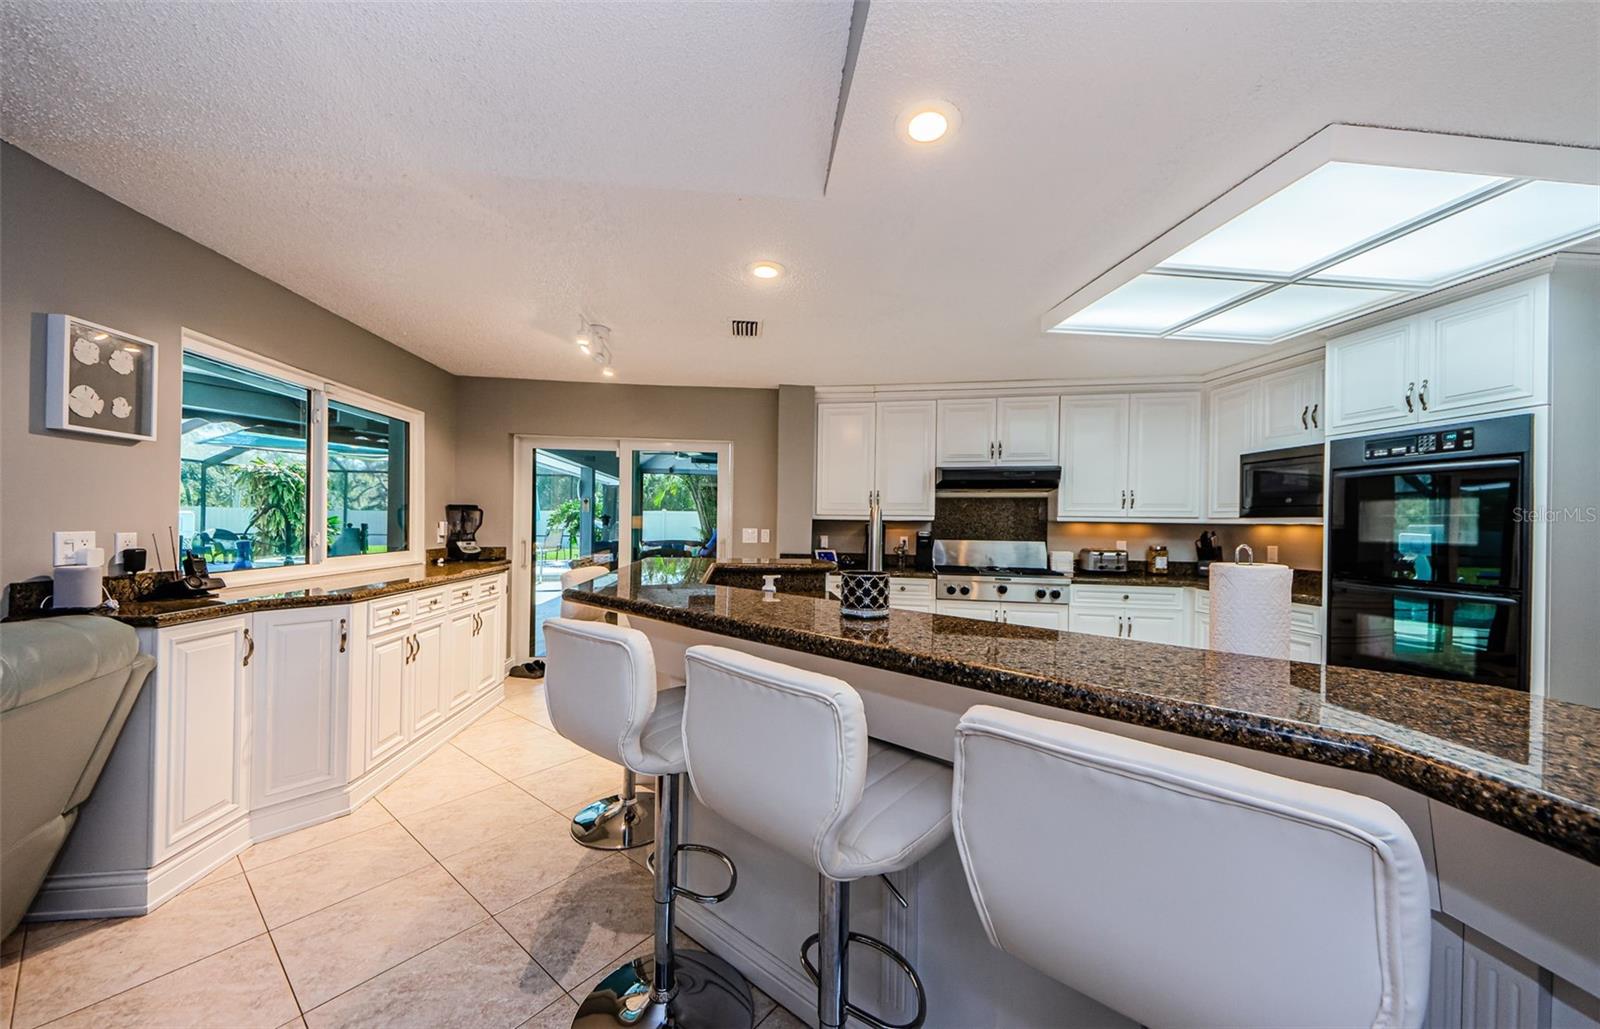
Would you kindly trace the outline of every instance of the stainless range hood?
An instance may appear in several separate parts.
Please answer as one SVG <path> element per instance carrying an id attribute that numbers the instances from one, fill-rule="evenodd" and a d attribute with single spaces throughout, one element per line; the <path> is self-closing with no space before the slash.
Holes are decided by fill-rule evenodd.
<path id="1" fill-rule="evenodd" d="M 1045 496 L 1059 488 L 1060 470 L 1059 466 L 982 466 L 978 467 L 941 467 L 937 469 L 936 494 L 951 496 L 1001 496 L 1024 497 Z"/>

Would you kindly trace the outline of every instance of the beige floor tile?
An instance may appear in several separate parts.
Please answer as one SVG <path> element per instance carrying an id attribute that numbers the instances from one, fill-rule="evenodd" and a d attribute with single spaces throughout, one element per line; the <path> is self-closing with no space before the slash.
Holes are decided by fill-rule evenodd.
<path id="1" fill-rule="evenodd" d="M 499 706 L 502 709 L 548 728 L 552 728 L 542 680 L 529 680 L 512 678 L 506 681 L 506 696 Z"/>
<path id="2" fill-rule="evenodd" d="M 753 1005 L 754 1021 L 757 1026 L 777 1008 L 776 1002 L 759 988 L 751 986 Z"/>
<path id="3" fill-rule="evenodd" d="M 587 869 L 498 915 L 497 919 L 537 961 L 569 991 L 582 986 L 597 973 L 617 963 L 621 957 L 651 934 L 652 906 L 649 875 L 619 855 L 611 854 Z"/>
<path id="4" fill-rule="evenodd" d="M 504 778 L 453 746 L 446 745 L 411 769 L 378 795 L 378 799 L 389 812 L 396 816 L 420 811 L 500 784 Z"/>
<path id="5" fill-rule="evenodd" d="M 417 813 L 405 815 L 401 821 L 417 840 L 437 858 L 445 857 L 469 848 L 491 837 L 530 828 L 535 824 L 558 816 L 557 812 L 514 784 L 506 783 Z"/>
<path id="6" fill-rule="evenodd" d="M 486 752 L 530 741 L 536 742 L 554 735 L 550 730 L 507 712 L 501 711 L 507 717 L 490 721 L 480 720 L 460 731 L 451 741 L 452 745 L 473 756 Z"/>
<path id="7" fill-rule="evenodd" d="M 608 795 L 618 793 L 622 786 L 623 770 L 621 766 L 592 755 L 587 755 L 515 780 L 518 786 L 557 810 L 570 815 L 587 802 Z"/>
<path id="8" fill-rule="evenodd" d="M 26 927 L 26 948 L 30 951 L 36 951 L 66 937 L 101 924 L 108 920 L 104 919 L 85 919 L 30 923 Z M 197 884 L 190 890 L 198 888 Z"/>
<path id="9" fill-rule="evenodd" d="M 19 944 L 15 949 L 0 950 L 0 1029 L 10 1026 L 21 962 L 22 953 Z M 10 947 L 11 941 L 9 936 L 6 944 Z"/>
<path id="10" fill-rule="evenodd" d="M 520 1025 L 516 1029 L 570 1029 L 578 1005 L 569 998 L 563 996 L 547 1008 Z"/>
<path id="11" fill-rule="evenodd" d="M 254 869 L 246 873 L 268 927 L 275 928 L 432 863 L 428 853 L 401 824 L 393 822 Z"/>
<path id="12" fill-rule="evenodd" d="M 265 929 L 245 879 L 237 875 L 206 887 L 189 889 L 146 916 L 105 921 L 86 930 L 51 939 L 36 947 L 30 938 L 19 983 L 13 1029 L 28 1029 L 136 986 L 259 935 Z"/>
<path id="13" fill-rule="evenodd" d="M 513 712 L 498 705 L 478 717 L 472 724 L 481 725 L 493 722 L 517 717 Z"/>
<path id="14" fill-rule="evenodd" d="M 518 719 L 522 726 L 526 727 L 526 738 L 502 747 L 473 753 L 474 758 L 508 779 L 524 777 L 584 756 L 589 752 L 553 732 L 536 724 Z"/>
<path id="15" fill-rule="evenodd" d="M 324 822 L 259 843 L 246 849 L 239 857 L 246 871 L 394 821 L 392 816 L 382 805 L 370 800 L 351 814 Z"/>
<path id="16" fill-rule="evenodd" d="M 20 925 L 0 942 L 0 956 L 4 956 L 21 953 L 23 947 L 27 929 L 26 925 Z"/>
<path id="17" fill-rule="evenodd" d="M 272 931 L 274 941 L 302 1009 L 310 1010 L 482 920 L 486 913 L 441 867 L 431 865 Z"/>
<path id="18" fill-rule="evenodd" d="M 191 886 L 190 889 L 204 887 L 242 873 L 243 868 L 237 856 L 228 860 Z"/>
<path id="19" fill-rule="evenodd" d="M 809 1023 L 802 1020 L 784 1008 L 775 1006 L 773 1011 L 764 1019 L 757 1024 L 757 1029 L 808 1029 Z"/>
<path id="20" fill-rule="evenodd" d="M 470 847 L 441 858 L 441 862 L 472 895 L 491 912 L 499 912 L 601 860 L 607 853 L 583 847 L 571 838 L 568 818 L 552 813 L 548 818 L 491 837 Z"/>
<path id="21" fill-rule="evenodd" d="M 300 1017 L 295 1018 L 281 1026 L 277 1029 L 307 1029 L 304 1019 Z"/>
<path id="22" fill-rule="evenodd" d="M 561 989 L 493 920 L 487 920 L 306 1013 L 309 1029 L 489 1029 L 513 1027 L 564 996 Z"/>
<path id="23" fill-rule="evenodd" d="M 272 1029 L 300 1014 L 267 934 L 255 938 L 150 981 L 53 1022 L 50 1029 L 133 1029 L 158 1026 L 164 1029 L 196 1029 L 219 1026 Z"/>

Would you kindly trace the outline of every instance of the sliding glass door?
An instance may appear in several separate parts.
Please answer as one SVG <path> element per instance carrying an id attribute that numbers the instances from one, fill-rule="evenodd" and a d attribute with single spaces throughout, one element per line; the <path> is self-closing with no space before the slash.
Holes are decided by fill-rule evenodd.
<path id="1" fill-rule="evenodd" d="M 715 556 L 718 548 L 719 454 L 713 451 L 657 450 L 632 450 L 633 494 L 637 516 L 633 521 L 631 553 L 634 560 L 655 556 Z"/>
<path id="2" fill-rule="evenodd" d="M 618 511 L 620 458 L 616 449 L 536 448 L 533 455 L 533 598 L 532 623 L 533 655 L 544 654 L 542 622 L 560 613 L 560 583 L 562 574 L 578 563 L 611 563 L 616 554 L 620 520 Z"/>

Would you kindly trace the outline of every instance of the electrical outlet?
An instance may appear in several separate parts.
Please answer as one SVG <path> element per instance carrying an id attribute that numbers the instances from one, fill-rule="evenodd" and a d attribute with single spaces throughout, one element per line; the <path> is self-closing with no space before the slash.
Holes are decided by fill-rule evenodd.
<path id="1" fill-rule="evenodd" d="M 1279 548 L 1275 545 L 1268 545 L 1266 549 L 1266 559 L 1268 563 L 1277 563 L 1279 558 Z"/>
<path id="2" fill-rule="evenodd" d="M 820 537 L 820 544 L 819 549 L 830 549 L 829 544 L 829 536 L 823 533 Z"/>
<path id="3" fill-rule="evenodd" d="M 742 529 L 742 542 L 748 544 L 753 544 L 758 542 L 759 536 L 757 528 L 747 527 Z"/>
<path id="4" fill-rule="evenodd" d="M 437 523 L 436 538 L 436 542 L 441 544 L 446 542 L 448 533 L 448 523 L 442 520 Z"/>
<path id="5" fill-rule="evenodd" d="M 1115 541 L 1115 545 L 1113 549 L 1120 550 L 1124 550 L 1128 549 L 1127 542 L 1128 541 L 1121 539 Z"/>
<path id="6" fill-rule="evenodd" d="M 120 562 L 122 552 L 129 549 L 138 547 L 138 534 L 134 532 L 116 532 L 115 537 L 115 545 L 111 560 Z"/>
<path id="7" fill-rule="evenodd" d="M 768 528 L 762 528 L 760 531 L 760 543 L 771 543 L 771 530 Z"/>
<path id="8" fill-rule="evenodd" d="M 75 564 L 74 555 L 80 550 L 96 546 L 96 533 L 92 531 L 58 531 L 53 533 L 53 564 L 57 566 Z"/>

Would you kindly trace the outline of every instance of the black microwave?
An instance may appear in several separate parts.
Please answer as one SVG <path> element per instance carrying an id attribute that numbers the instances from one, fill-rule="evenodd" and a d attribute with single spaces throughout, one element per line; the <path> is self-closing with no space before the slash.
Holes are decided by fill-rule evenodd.
<path id="1" fill-rule="evenodd" d="M 1243 454 L 1240 458 L 1240 517 L 1286 517 L 1313 518 L 1322 516 L 1324 507 L 1324 445 L 1319 444 Z"/>

